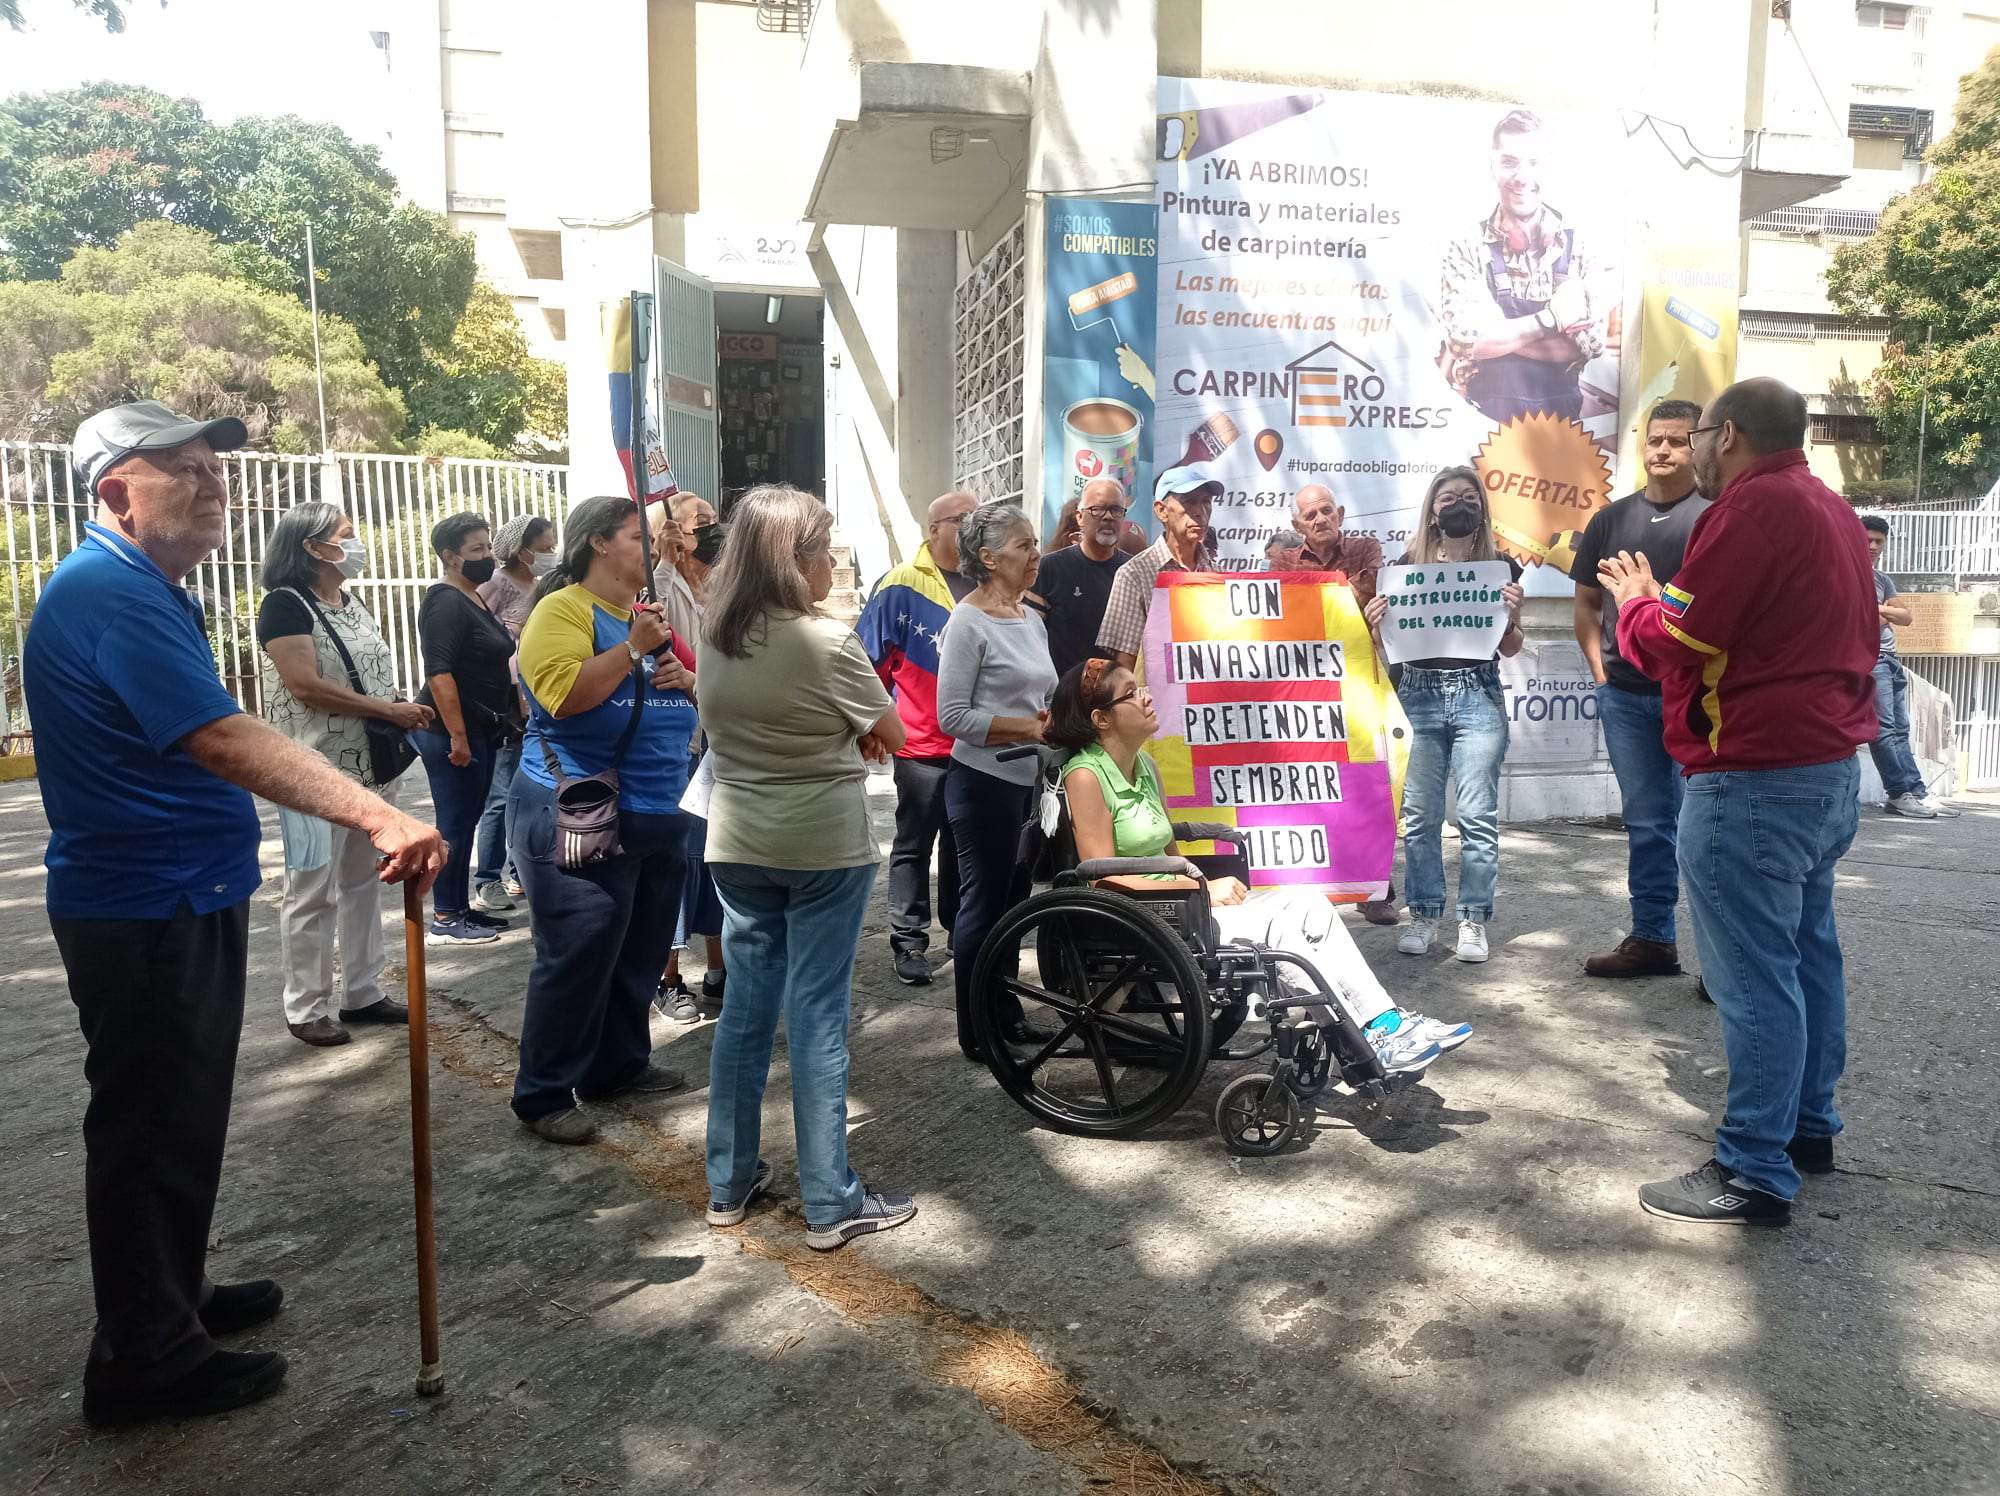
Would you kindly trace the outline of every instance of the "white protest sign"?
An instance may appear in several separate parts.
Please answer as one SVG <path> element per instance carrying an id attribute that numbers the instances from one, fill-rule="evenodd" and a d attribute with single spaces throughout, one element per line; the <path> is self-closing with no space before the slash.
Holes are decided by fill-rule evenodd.
<path id="1" fill-rule="evenodd" d="M 1382 567 L 1378 573 L 1377 594 L 1389 604 L 1379 630 L 1384 655 L 1390 664 L 1431 658 L 1490 659 L 1507 628 L 1508 614 L 1501 590 L 1513 580 L 1509 562 L 1497 560 Z"/>

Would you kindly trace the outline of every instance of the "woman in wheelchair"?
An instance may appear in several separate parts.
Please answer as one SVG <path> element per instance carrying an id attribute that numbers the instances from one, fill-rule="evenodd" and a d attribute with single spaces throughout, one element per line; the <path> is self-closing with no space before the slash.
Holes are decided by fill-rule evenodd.
<path id="1" fill-rule="evenodd" d="M 1044 740 L 1072 751 L 1062 775 L 1077 855 L 1081 859 L 1175 855 L 1175 844 L 1156 768 L 1142 749 L 1160 728 L 1150 695 L 1128 669 L 1099 658 L 1074 667 L 1057 683 Z M 1318 895 L 1275 889 L 1248 890 L 1236 877 L 1219 877 L 1208 882 L 1208 902 L 1222 939 L 1284 949 L 1309 960 L 1371 1045 L 1387 1075 L 1416 1073 L 1471 1036 L 1470 1025 L 1452 1024 L 1400 1009 L 1373 975 L 1330 901 Z M 1106 884 L 1148 891 L 1191 884 L 1188 879 L 1156 874 L 1111 877 Z M 1314 990 L 1303 977 L 1287 970 L 1284 981 L 1296 994 Z"/>

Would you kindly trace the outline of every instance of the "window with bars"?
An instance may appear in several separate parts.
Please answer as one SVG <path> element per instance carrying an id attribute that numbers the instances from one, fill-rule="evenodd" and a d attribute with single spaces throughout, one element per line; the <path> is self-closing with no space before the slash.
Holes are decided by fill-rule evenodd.
<path id="1" fill-rule="evenodd" d="M 1886 318 L 1844 318 L 1835 315 L 1744 311 L 1740 314 L 1739 331 L 1744 338 L 1797 342 L 1836 341 L 1882 344 L 1887 340 L 1891 328 Z"/>
<path id="2" fill-rule="evenodd" d="M 1880 441 L 1876 417 L 1844 414 L 1811 414 L 1809 434 L 1811 442 L 1818 444 L 1857 443 L 1874 444 Z"/>
<path id="3" fill-rule="evenodd" d="M 983 499 L 1021 499 L 1023 492 L 1023 444 L 1025 228 L 1024 220 L 1002 237 L 956 288 L 954 314 L 954 483 Z"/>

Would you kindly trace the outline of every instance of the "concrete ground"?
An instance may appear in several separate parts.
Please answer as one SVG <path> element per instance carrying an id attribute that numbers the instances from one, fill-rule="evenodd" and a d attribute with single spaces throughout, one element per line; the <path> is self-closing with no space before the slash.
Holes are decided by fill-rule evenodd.
<path id="1" fill-rule="evenodd" d="M 1272 1160 L 1232 1160 L 1209 1123 L 1220 1072 L 1172 1123 L 1137 1143 L 1087 1142 L 1040 1130 L 954 1048 L 950 984 L 905 989 L 890 978 L 878 889 L 854 994 L 853 1153 L 869 1180 L 915 1191 L 923 1211 L 909 1227 L 824 1257 L 803 1250 L 781 1063 L 766 1127 L 779 1188 L 743 1229 L 717 1233 L 700 1221 L 704 1089 L 614 1110 L 599 1145 L 567 1151 L 535 1141 L 506 1111 L 529 937 L 432 957 L 435 1123 L 446 1396 L 418 1399 L 404 1035 L 373 1029 L 333 1052 L 292 1041 L 277 1009 L 277 845 L 268 840 L 232 1138 L 211 1255 L 217 1278 L 274 1273 L 288 1289 L 286 1312 L 245 1344 L 284 1347 L 294 1364 L 282 1395 L 229 1416 L 106 1436 L 81 1425 L 79 1376 L 92 1312 L 81 1200 L 82 1048 L 40 904 L 44 823 L 33 784 L 0 787 L 0 1060 L 10 1081 L 0 1212 L 0 1490 L 316 1493 L 680 1490 L 722 1493 L 1368 1492 L 1391 1496 L 1664 1496 L 1741 1490 L 1778 1496 L 2000 1491 L 2000 805 L 1931 825 L 1867 814 L 1838 893 L 1852 1000 L 1840 1172 L 1808 1183 L 1787 1232 L 1679 1229 L 1637 1211 L 1634 1186 L 1700 1162 L 1724 1086 L 1716 1019 L 1686 978 L 1609 985 L 1581 977 L 1580 957 L 1615 940 L 1622 916 L 1623 839 L 1613 830 L 1560 823 L 1507 831 L 1491 964 L 1397 957 L 1391 932 L 1357 927 L 1361 945 L 1405 1004 L 1478 1024 L 1476 1040 L 1380 1109 L 1330 1097 L 1307 1144 Z M 703 1079 L 712 1030 L 656 1022 L 672 1062 Z"/>

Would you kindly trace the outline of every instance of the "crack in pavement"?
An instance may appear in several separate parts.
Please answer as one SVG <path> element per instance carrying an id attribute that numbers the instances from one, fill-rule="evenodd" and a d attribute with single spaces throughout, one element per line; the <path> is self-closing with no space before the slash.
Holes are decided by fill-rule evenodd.
<path id="1" fill-rule="evenodd" d="M 1267 1486 L 1233 1474 L 1211 1474 L 1170 1458 L 1125 1430 L 1117 1410 L 1103 1403 L 1039 1355 L 1020 1332 L 970 1319 L 856 1253 L 818 1253 L 803 1245 L 803 1215 L 790 1205 L 757 1211 L 740 1226 L 726 1229 L 744 1252 L 782 1267 L 795 1284 L 844 1316 L 879 1346 L 913 1363 L 925 1376 L 942 1386 L 969 1392 L 989 1417 L 1039 1451 L 1069 1465 L 1091 1489 L 1112 1496 L 1271 1496 Z M 709 1196 L 703 1158 L 644 1114 L 614 1104 L 616 1135 L 601 1134 L 590 1147 L 616 1158 L 639 1186 L 694 1213 L 705 1211 Z M 443 1070 L 491 1091 L 512 1088 L 494 1061 L 518 1057 L 518 1044 L 474 1005 L 435 988 L 430 998 L 462 1020 L 456 1028 L 430 1022 L 432 1048 Z"/>

